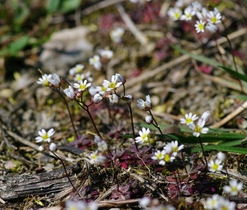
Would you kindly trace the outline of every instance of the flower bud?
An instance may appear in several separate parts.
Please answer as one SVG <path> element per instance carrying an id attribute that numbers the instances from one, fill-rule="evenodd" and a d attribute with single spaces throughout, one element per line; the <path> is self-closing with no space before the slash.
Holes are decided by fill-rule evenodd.
<path id="1" fill-rule="evenodd" d="M 57 149 L 57 145 L 55 143 L 51 143 L 49 146 L 49 150 L 53 152 L 55 152 Z"/>

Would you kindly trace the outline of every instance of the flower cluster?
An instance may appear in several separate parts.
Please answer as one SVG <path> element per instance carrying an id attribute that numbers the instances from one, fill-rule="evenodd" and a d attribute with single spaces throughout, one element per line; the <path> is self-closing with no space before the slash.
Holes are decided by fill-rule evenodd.
<path id="1" fill-rule="evenodd" d="M 193 113 L 185 114 L 185 118 L 181 118 L 180 121 L 181 124 L 185 124 L 193 131 L 193 135 L 197 137 L 199 137 L 201 133 L 204 134 L 208 133 L 209 128 L 204 128 L 204 126 L 208 120 L 210 116 L 210 112 L 209 111 L 205 111 L 207 112 L 204 112 L 197 122 L 197 124 L 194 124 L 194 121 L 199 118 L 194 114 L 195 115 L 191 114 Z"/>
<path id="2" fill-rule="evenodd" d="M 151 158 L 154 160 L 158 160 L 160 165 L 164 165 L 169 162 L 173 162 L 178 154 L 178 152 L 182 150 L 184 147 L 184 145 L 182 145 L 178 146 L 178 142 L 176 141 L 172 141 L 172 142 L 167 144 L 163 149 L 162 151 L 159 150 L 155 152 L 154 156 Z"/>
<path id="3" fill-rule="evenodd" d="M 39 81 L 38 79 L 37 84 L 40 84 L 44 86 L 49 86 L 57 88 L 59 88 L 61 84 L 61 80 L 59 76 L 56 74 L 43 74 L 41 78 L 39 78 Z"/>
<path id="4" fill-rule="evenodd" d="M 222 17 L 220 13 L 217 8 L 213 8 L 215 9 L 211 11 L 209 11 L 198 2 L 194 2 L 189 5 L 185 7 L 185 6 L 182 1 L 178 1 L 175 5 L 175 7 L 171 8 L 168 11 L 168 15 L 175 21 L 180 20 L 187 21 L 191 21 L 196 16 L 196 20 L 195 29 L 197 33 L 204 32 L 207 30 L 211 32 L 215 32 L 218 28 L 217 24 L 221 22 L 222 21 Z"/>
<path id="5" fill-rule="evenodd" d="M 54 152 L 55 150 L 56 152 L 57 147 L 55 143 L 51 143 L 49 142 L 51 142 L 51 137 L 55 134 L 55 130 L 52 128 L 47 131 L 44 129 L 40 129 L 42 130 L 38 131 L 39 137 L 38 135 L 35 139 L 37 144 L 38 143 L 45 142 L 45 143 L 50 143 L 50 144 L 49 145 L 49 150 Z M 44 149 L 43 146 L 40 146 L 39 149 L 41 151 L 45 150 Z"/>
<path id="6" fill-rule="evenodd" d="M 124 35 L 125 31 L 125 29 L 121 27 L 118 27 L 116 28 L 110 32 L 110 36 L 112 40 L 116 43 L 120 43 L 122 40 L 122 36 Z"/>
<path id="7" fill-rule="evenodd" d="M 236 206 L 235 202 L 231 202 L 223 197 L 216 194 L 211 197 L 206 199 L 205 206 L 204 204 L 205 209 L 212 210 L 220 209 L 224 210 L 222 209 L 229 210 L 235 210 L 235 206 Z"/>
<path id="8" fill-rule="evenodd" d="M 91 94 L 92 96 L 93 94 L 93 100 L 95 103 L 99 103 L 103 98 L 107 98 L 108 99 L 110 103 L 118 103 L 119 99 L 119 97 L 116 93 L 117 88 L 118 88 L 125 83 L 125 79 L 119 74 L 117 73 L 114 75 L 112 75 L 111 80 L 107 80 L 105 79 L 102 84 L 102 86 L 96 86 L 95 88 L 93 87 L 89 90 Z"/>

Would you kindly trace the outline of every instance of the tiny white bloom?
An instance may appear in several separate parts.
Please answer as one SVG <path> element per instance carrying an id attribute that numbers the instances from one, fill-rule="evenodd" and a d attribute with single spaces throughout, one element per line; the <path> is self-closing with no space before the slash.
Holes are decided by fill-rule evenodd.
<path id="1" fill-rule="evenodd" d="M 153 121 L 153 120 L 152 116 L 149 115 L 145 117 L 145 121 L 147 124 L 151 124 Z"/>
<path id="2" fill-rule="evenodd" d="M 182 10 L 181 12 L 180 8 L 171 8 L 168 10 L 168 14 L 174 21 L 179 20 L 182 14 Z"/>
<path id="3" fill-rule="evenodd" d="M 144 208 L 148 206 L 151 202 L 151 199 L 148 197 L 144 197 L 140 199 L 139 204 Z"/>
<path id="4" fill-rule="evenodd" d="M 209 22 L 213 24 L 217 24 L 217 23 L 221 22 L 221 17 L 222 19 L 221 15 L 217 9 L 213 11 L 211 11 L 207 13 L 208 21 Z"/>
<path id="5" fill-rule="evenodd" d="M 169 144 L 171 144 L 173 155 L 176 156 L 178 152 L 182 150 L 184 147 L 184 145 L 182 145 L 178 146 L 178 141 L 173 141 Z"/>
<path id="6" fill-rule="evenodd" d="M 113 51 L 109 50 L 99 50 L 99 53 L 101 57 L 107 59 L 111 59 L 113 56 Z"/>
<path id="7" fill-rule="evenodd" d="M 93 164 L 103 164 L 105 161 L 106 160 L 105 156 L 103 156 L 99 154 L 98 155 L 98 151 L 96 151 L 94 152 L 89 155 L 90 163 Z"/>
<path id="8" fill-rule="evenodd" d="M 242 190 L 243 186 L 243 183 L 239 182 L 238 184 L 237 180 L 233 179 L 231 181 L 230 179 L 229 186 L 224 186 L 223 188 L 225 192 L 231 194 L 229 195 L 234 196 L 238 195 L 238 193 Z"/>
<path id="9" fill-rule="evenodd" d="M 205 111 L 200 118 L 201 119 L 203 119 L 206 123 L 208 121 L 210 116 L 210 112 L 209 111 Z"/>
<path id="10" fill-rule="evenodd" d="M 194 15 L 195 15 L 195 11 L 193 10 L 192 6 L 187 6 L 189 7 L 185 8 L 184 13 L 180 18 L 180 20 L 187 20 L 185 21 L 191 20 Z"/>
<path id="11" fill-rule="evenodd" d="M 165 150 L 159 151 L 161 150 L 159 150 L 155 152 L 154 156 L 152 156 L 152 159 L 155 160 L 163 160 L 165 156 L 166 152 Z"/>
<path id="12" fill-rule="evenodd" d="M 151 109 L 152 108 L 150 95 L 146 95 L 146 100 L 145 101 L 142 99 L 138 99 L 137 102 L 137 106 L 141 109 L 145 111 L 147 111 Z"/>
<path id="13" fill-rule="evenodd" d="M 188 125 L 193 123 L 198 117 L 195 113 L 194 115 L 191 113 L 187 114 L 185 114 L 185 118 L 181 118 L 180 121 L 181 124 L 185 124 Z"/>
<path id="14" fill-rule="evenodd" d="M 235 202 L 230 202 L 230 201 L 225 199 L 222 197 L 220 197 L 219 204 L 219 206 L 217 210 L 235 210 L 236 204 Z"/>
<path id="15" fill-rule="evenodd" d="M 197 21 L 195 25 L 195 28 L 197 33 L 204 32 L 205 28 L 205 22 L 202 20 L 198 21 Z"/>
<path id="16" fill-rule="evenodd" d="M 93 99 L 94 103 L 98 103 L 102 101 L 103 97 L 98 93 L 94 95 Z"/>
<path id="17" fill-rule="evenodd" d="M 77 74 L 74 76 L 74 80 L 75 82 L 79 82 L 84 79 L 85 79 L 85 75 L 83 74 Z"/>
<path id="18" fill-rule="evenodd" d="M 217 26 L 209 22 L 205 27 L 206 29 L 212 33 L 216 32 L 218 28 Z"/>
<path id="19" fill-rule="evenodd" d="M 50 83 L 51 84 L 56 87 L 59 87 L 60 85 L 61 80 L 59 76 L 58 75 L 54 73 L 55 74 L 50 75 L 52 74 L 48 75 L 48 80 Z"/>
<path id="20" fill-rule="evenodd" d="M 210 160 L 209 164 L 208 162 L 209 171 L 213 172 L 220 171 L 222 170 L 223 166 L 221 161 L 217 159 L 214 161 L 215 160 Z"/>
<path id="21" fill-rule="evenodd" d="M 122 82 L 119 82 L 119 78 L 118 75 L 112 75 L 111 80 L 112 81 L 104 80 L 103 83 L 103 87 L 107 87 L 107 91 L 111 91 L 117 89 L 121 84 L 122 86 Z"/>
<path id="22" fill-rule="evenodd" d="M 48 74 L 44 74 L 44 76 L 43 74 L 41 78 L 39 78 L 39 81 L 38 79 L 37 84 L 40 84 L 44 86 L 49 86 L 48 76 L 50 76 Z"/>
<path id="23" fill-rule="evenodd" d="M 139 131 L 139 136 L 135 138 L 135 140 L 137 143 L 141 142 L 139 143 L 144 143 L 145 141 L 145 143 L 149 141 L 150 139 L 150 130 L 148 127 L 147 129 L 143 127 L 141 131 Z"/>
<path id="24" fill-rule="evenodd" d="M 54 135 L 55 132 L 53 128 L 52 128 L 47 132 L 43 129 L 39 131 L 38 132 L 39 136 L 35 138 L 35 139 L 37 143 L 40 142 L 44 141 L 49 142 L 51 141 L 51 136 Z"/>
<path id="25" fill-rule="evenodd" d="M 79 92 L 83 91 L 92 85 L 90 84 L 92 83 L 87 83 L 87 80 L 82 81 L 81 79 L 80 84 L 76 83 L 74 83 L 74 88 L 78 89 Z"/>
<path id="26" fill-rule="evenodd" d="M 117 95 L 115 94 L 112 94 L 108 95 L 109 102 L 113 104 L 118 103 L 119 99 Z"/>
<path id="27" fill-rule="evenodd" d="M 195 12 L 203 10 L 202 9 L 202 4 L 196 1 L 195 2 L 191 2 L 193 3 L 191 4 L 193 9 Z"/>
<path id="28" fill-rule="evenodd" d="M 74 90 L 72 86 L 69 86 L 69 87 L 63 90 L 67 97 L 72 100 L 75 98 L 75 94 Z"/>
<path id="29" fill-rule="evenodd" d="M 51 143 L 49 146 L 49 150 L 53 152 L 55 152 L 57 149 L 57 145 L 55 143 Z"/>
<path id="30" fill-rule="evenodd" d="M 125 31 L 122 27 L 119 27 L 115 29 L 110 32 L 110 36 L 112 40 L 116 43 L 120 43 L 122 41 L 122 37 Z"/>
<path id="31" fill-rule="evenodd" d="M 224 153 L 220 152 L 218 152 L 217 155 L 217 159 L 218 159 L 223 162 L 224 162 L 224 161 L 226 157 L 226 155 Z"/>
<path id="32" fill-rule="evenodd" d="M 218 195 L 214 194 L 211 198 L 207 198 L 206 203 L 206 204 L 205 208 L 207 209 L 211 209 L 209 210 L 213 209 L 211 210 L 215 209 L 218 209 L 219 207 L 220 202 L 218 201 L 220 200 Z"/>
<path id="33" fill-rule="evenodd" d="M 95 66 L 93 67 L 97 70 L 100 70 L 102 66 L 99 55 L 94 55 L 92 59 L 91 57 L 89 60 L 89 64 Z"/>
<path id="34" fill-rule="evenodd" d="M 84 69 L 84 65 L 80 64 L 77 64 L 77 65 L 69 70 L 69 74 L 73 76 L 76 74 L 78 74 L 82 73 L 83 69 Z"/>
<path id="35" fill-rule="evenodd" d="M 108 148 L 108 146 L 106 142 L 104 141 L 99 141 L 98 143 L 97 141 L 98 150 L 102 152 L 106 151 Z"/>
<path id="36" fill-rule="evenodd" d="M 208 130 L 208 128 L 204 128 L 205 122 L 203 119 L 204 118 L 200 118 L 197 123 L 196 125 L 192 123 L 193 124 L 189 124 L 189 128 L 193 130 L 193 135 L 197 137 L 199 137 L 201 133 L 204 134 L 208 133 L 209 128 Z"/>

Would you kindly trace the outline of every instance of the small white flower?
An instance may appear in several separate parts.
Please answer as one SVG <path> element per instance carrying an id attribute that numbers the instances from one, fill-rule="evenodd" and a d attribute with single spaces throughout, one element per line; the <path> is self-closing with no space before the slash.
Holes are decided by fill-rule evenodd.
<path id="1" fill-rule="evenodd" d="M 83 201 L 75 201 L 67 200 L 65 203 L 66 209 L 64 210 L 97 210 L 98 208 L 97 204 L 93 202 L 89 203 L 87 203 Z"/>
<path id="2" fill-rule="evenodd" d="M 195 25 L 195 28 L 197 33 L 204 32 L 205 28 L 205 22 L 202 20 L 198 21 L 197 21 Z"/>
<path id="3" fill-rule="evenodd" d="M 74 81 L 76 82 L 80 82 L 80 81 L 85 79 L 85 75 L 83 74 L 76 74 L 74 77 Z"/>
<path id="4" fill-rule="evenodd" d="M 69 87 L 63 90 L 67 97 L 72 100 L 75 98 L 75 94 L 74 90 L 72 86 L 69 86 Z"/>
<path id="5" fill-rule="evenodd" d="M 171 18 L 175 21 L 180 19 L 180 18 L 182 14 L 182 10 L 181 12 L 180 8 L 171 8 L 168 10 L 168 14 L 170 17 Z"/>
<path id="6" fill-rule="evenodd" d="M 97 141 L 98 150 L 102 152 L 106 151 L 108 148 L 108 146 L 106 142 L 104 141 L 99 141 L 98 143 Z"/>
<path id="7" fill-rule="evenodd" d="M 152 156 L 152 159 L 155 160 L 163 160 L 165 156 L 166 152 L 165 150 L 159 151 L 161 150 L 159 150 L 155 152 L 154 156 Z"/>
<path id="8" fill-rule="evenodd" d="M 93 67 L 97 70 L 100 70 L 102 66 L 100 59 L 101 58 L 97 55 L 94 55 L 92 59 L 91 57 L 89 60 L 89 64 L 95 66 Z"/>
<path id="9" fill-rule="evenodd" d="M 115 94 L 111 94 L 107 96 L 109 100 L 109 102 L 113 104 L 118 103 L 119 99 L 117 95 Z"/>
<path id="10" fill-rule="evenodd" d="M 38 147 L 38 149 L 41 153 L 44 149 L 44 148 L 42 145 Z"/>
<path id="11" fill-rule="evenodd" d="M 53 128 L 52 128 L 47 132 L 43 129 L 39 131 L 38 132 L 39 136 L 35 138 L 35 139 L 37 143 L 40 142 L 44 141 L 46 142 L 50 142 L 51 140 L 51 136 L 54 135 L 55 132 Z"/>
<path id="12" fill-rule="evenodd" d="M 57 145 L 55 143 L 51 143 L 49 146 L 49 150 L 53 152 L 55 152 L 57 149 Z"/>
<path id="13" fill-rule="evenodd" d="M 226 157 L 226 155 L 224 153 L 220 152 L 218 152 L 217 155 L 217 159 L 221 161 L 221 162 L 225 162 L 224 161 Z"/>
<path id="14" fill-rule="evenodd" d="M 191 2 L 193 3 L 191 4 L 193 9 L 195 12 L 200 11 L 202 10 L 202 6 L 201 3 L 200 3 L 196 1 L 195 2 Z"/>
<path id="15" fill-rule="evenodd" d="M 107 59 L 111 59 L 113 56 L 113 51 L 109 50 L 99 50 L 99 53 L 101 57 Z"/>
<path id="16" fill-rule="evenodd" d="M 219 196 L 215 194 L 215 196 L 214 194 L 211 198 L 207 198 L 206 203 L 206 204 L 205 208 L 208 209 L 212 210 L 214 209 L 218 209 L 220 204 L 219 199 L 220 201 L 219 197 L 221 196 Z"/>
<path id="17" fill-rule="evenodd" d="M 151 109 L 152 108 L 150 95 L 146 95 L 146 100 L 145 101 L 142 99 L 138 99 L 137 102 L 137 106 L 141 109 L 145 111 L 147 111 Z"/>
<path id="18" fill-rule="evenodd" d="M 192 18 L 195 14 L 195 12 L 192 8 L 192 6 L 187 6 L 189 7 L 185 8 L 184 13 L 180 18 L 180 20 L 186 20 L 187 21 L 192 19 Z"/>
<path id="19" fill-rule="evenodd" d="M 82 73 L 83 69 L 84 69 L 84 65 L 80 64 L 77 64 L 77 65 L 69 70 L 69 74 L 73 76 L 76 74 L 78 74 Z"/>
<path id="20" fill-rule="evenodd" d="M 148 197 L 144 197 L 140 199 L 139 204 L 144 208 L 145 208 L 151 203 L 151 199 Z"/>
<path id="21" fill-rule="evenodd" d="M 233 179 L 231 181 L 230 179 L 229 186 L 224 186 L 223 188 L 225 192 L 231 194 L 229 195 L 234 196 L 238 195 L 238 193 L 242 190 L 243 186 L 243 183 L 239 182 L 238 184 L 237 180 Z"/>
<path id="22" fill-rule="evenodd" d="M 93 99 L 94 103 L 98 103 L 102 101 L 103 97 L 98 93 L 94 95 Z"/>
<path id="23" fill-rule="evenodd" d="M 221 161 L 217 159 L 214 161 L 215 160 L 210 160 L 209 164 L 208 162 L 209 171 L 213 172 L 220 171 L 222 170 L 223 166 Z"/>
<path id="24" fill-rule="evenodd" d="M 217 210 L 235 210 L 236 204 L 235 202 L 231 202 L 228 200 L 227 200 L 220 196 L 219 202 L 219 206 Z"/>
<path id="25" fill-rule="evenodd" d="M 150 130 L 148 127 L 147 129 L 143 127 L 141 131 L 139 131 L 139 136 L 135 138 L 135 140 L 137 143 L 141 142 L 139 143 L 144 143 L 145 141 L 145 143 L 149 141 L 150 139 Z"/>
<path id="26" fill-rule="evenodd" d="M 105 161 L 106 160 L 105 156 L 103 156 L 99 154 L 98 155 L 98 151 L 96 151 L 94 152 L 89 155 L 90 163 L 93 164 L 103 164 Z"/>
<path id="27" fill-rule="evenodd" d="M 111 80 L 112 81 L 104 80 L 103 83 L 103 87 L 107 87 L 107 91 L 111 91 L 117 89 L 121 84 L 122 86 L 122 82 L 119 82 L 118 78 L 119 79 L 118 75 L 112 75 Z"/>
<path id="28" fill-rule="evenodd" d="M 74 88 L 78 89 L 79 92 L 81 92 L 85 90 L 86 89 L 91 86 L 91 83 L 87 83 L 87 80 L 82 81 L 81 79 L 80 84 L 76 83 L 74 83 Z"/>
<path id="29" fill-rule="evenodd" d="M 50 83 L 51 84 L 55 87 L 59 87 L 61 82 L 61 81 L 60 77 L 56 74 L 55 73 L 53 74 L 51 76 L 51 73 L 48 77 L 48 80 Z"/>
<path id="30" fill-rule="evenodd" d="M 216 24 L 221 22 L 221 17 L 222 19 L 221 15 L 217 9 L 213 10 L 215 11 L 211 11 L 207 13 L 208 21 L 209 22 L 213 24 Z"/>
<path id="31" fill-rule="evenodd" d="M 215 25 L 211 23 L 208 23 L 205 27 L 206 29 L 212 33 L 215 33 L 217 31 L 218 27 Z"/>
<path id="32" fill-rule="evenodd" d="M 207 18 L 208 10 L 204 7 L 200 10 L 202 11 L 198 11 L 197 10 L 196 15 L 199 20 L 204 20 L 205 22 Z"/>
<path id="33" fill-rule="evenodd" d="M 120 43 L 122 41 L 122 37 L 125 31 L 122 27 L 119 27 L 115 29 L 110 32 L 110 36 L 112 40 L 116 43 Z"/>
<path id="34" fill-rule="evenodd" d="M 49 86 L 48 76 L 50 75 L 45 74 L 44 75 L 43 74 L 41 78 L 39 78 L 39 81 L 38 79 L 37 84 L 40 84 L 44 86 Z"/>
<path id="35" fill-rule="evenodd" d="M 205 123 L 209 120 L 210 114 L 210 112 L 209 111 L 205 111 L 200 118 L 201 119 L 205 121 Z"/>
<path id="36" fill-rule="evenodd" d="M 164 158 L 161 160 L 159 162 L 160 165 L 164 165 L 169 162 L 173 162 L 175 159 L 175 158 L 172 154 L 168 153 L 166 152 L 168 151 L 163 150 L 165 154 L 164 153 Z"/>
<path id="37" fill-rule="evenodd" d="M 119 82 L 123 84 L 127 81 L 125 79 L 121 74 L 117 73 L 115 75 L 116 79 L 117 77 L 116 82 Z"/>
<path id="38" fill-rule="evenodd" d="M 151 124 L 153 121 L 153 120 L 152 116 L 149 115 L 145 117 L 145 121 L 147 124 Z"/>
<path id="39" fill-rule="evenodd" d="M 193 123 L 198 117 L 195 113 L 194 115 L 191 113 L 187 114 L 185 114 L 185 118 L 181 118 L 180 121 L 181 124 L 185 124 L 188 125 Z"/>
<path id="40" fill-rule="evenodd" d="M 184 147 L 184 145 L 182 145 L 178 146 L 178 141 L 173 141 L 169 144 L 171 144 L 173 155 L 176 156 L 178 152 L 182 150 Z"/>
<path id="41" fill-rule="evenodd" d="M 192 123 L 193 124 L 189 124 L 189 127 L 192 131 L 193 129 L 193 135 L 197 137 L 199 137 L 201 133 L 204 134 L 208 133 L 209 128 L 208 130 L 208 128 L 203 128 L 205 124 L 205 120 L 204 122 L 203 118 L 200 118 L 197 123 L 196 125 Z"/>

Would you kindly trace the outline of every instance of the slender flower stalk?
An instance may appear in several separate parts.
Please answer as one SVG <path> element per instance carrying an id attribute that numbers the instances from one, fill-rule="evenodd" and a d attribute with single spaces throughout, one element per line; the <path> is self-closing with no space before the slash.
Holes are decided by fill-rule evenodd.
<path id="1" fill-rule="evenodd" d="M 133 113 L 132 112 L 131 103 L 127 103 L 127 104 L 129 108 L 131 121 L 131 125 L 133 136 L 134 141 L 136 150 L 139 152 L 138 146 L 135 140 L 136 136 L 134 128 Z"/>
<path id="2" fill-rule="evenodd" d="M 157 128 L 162 136 L 163 138 L 163 132 L 161 130 L 159 125 L 155 119 L 150 109 L 149 111 L 150 116 L 151 115 L 153 122 L 152 124 Z"/>
<path id="3" fill-rule="evenodd" d="M 68 105 L 67 101 L 63 95 L 61 93 L 59 89 L 54 89 L 62 98 L 65 104 L 68 111 L 68 112 L 72 126 L 77 139 L 79 139 L 79 136 L 74 124 L 71 112 Z"/>
<path id="4" fill-rule="evenodd" d="M 70 184 L 75 192 L 75 193 L 79 195 L 80 198 L 81 196 L 73 184 L 70 178 L 65 165 L 63 161 L 55 152 L 50 150 L 53 155 L 58 159 L 59 159 L 62 164 L 64 170 L 67 178 L 69 179 L 67 180 L 71 183 Z"/>

